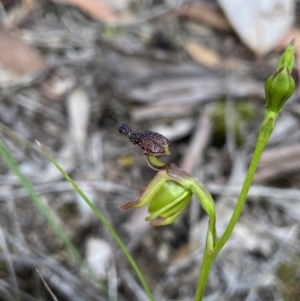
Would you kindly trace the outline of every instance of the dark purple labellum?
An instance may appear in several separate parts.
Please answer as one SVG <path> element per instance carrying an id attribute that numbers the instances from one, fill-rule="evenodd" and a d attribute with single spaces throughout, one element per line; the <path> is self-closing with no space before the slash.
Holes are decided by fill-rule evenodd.
<path id="1" fill-rule="evenodd" d="M 140 132 L 133 132 L 126 124 L 122 124 L 118 129 L 120 133 L 127 135 L 129 137 L 129 141 L 140 146 L 145 152 L 147 154 L 164 154 L 166 150 L 167 147 L 171 145 L 170 141 L 167 138 L 160 134 L 156 132 L 150 131 L 148 130 Z"/>

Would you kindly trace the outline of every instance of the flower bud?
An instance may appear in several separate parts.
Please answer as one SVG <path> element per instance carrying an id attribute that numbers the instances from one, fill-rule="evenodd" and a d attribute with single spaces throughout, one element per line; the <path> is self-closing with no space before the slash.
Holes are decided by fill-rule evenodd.
<path id="1" fill-rule="evenodd" d="M 266 103 L 266 109 L 273 112 L 278 113 L 281 111 L 286 101 L 290 98 L 294 91 L 295 87 L 295 83 L 287 67 L 283 67 L 268 78 L 265 85 Z"/>
<path id="2" fill-rule="evenodd" d="M 291 72 L 294 66 L 295 60 L 294 56 L 295 48 L 294 41 L 292 41 L 285 50 L 278 63 L 277 72 L 269 77 L 265 83 L 266 105 L 267 111 L 278 113 L 281 111 L 286 101 L 290 98 L 294 91 L 295 87 L 295 83 L 291 75 Z"/>

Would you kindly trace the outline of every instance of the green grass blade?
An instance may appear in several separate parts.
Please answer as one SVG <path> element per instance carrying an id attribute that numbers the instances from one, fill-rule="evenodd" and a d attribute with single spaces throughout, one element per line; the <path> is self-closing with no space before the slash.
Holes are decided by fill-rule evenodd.
<path id="1" fill-rule="evenodd" d="M 104 225 L 110 233 L 125 255 L 136 273 L 147 295 L 151 301 L 155 300 L 153 296 L 150 288 L 145 278 L 132 256 L 124 244 L 121 240 L 116 232 L 106 219 L 96 207 L 93 202 L 89 200 L 89 199 L 83 192 L 79 187 L 56 161 L 43 147 L 37 140 L 38 144 L 48 158 L 56 167 L 66 179 L 73 187 L 76 191 L 85 201 L 90 207 L 98 218 Z"/>
<path id="2" fill-rule="evenodd" d="M 80 254 L 57 221 L 51 214 L 48 209 L 39 196 L 32 185 L 29 181 L 23 174 L 20 170 L 18 165 L 6 147 L 4 143 L 0 140 L 0 155 L 9 168 L 18 178 L 21 184 L 26 190 L 28 194 L 31 198 L 35 205 L 48 222 L 55 233 L 59 237 L 73 257 L 74 257 L 79 265 L 83 267 L 87 268 Z"/>

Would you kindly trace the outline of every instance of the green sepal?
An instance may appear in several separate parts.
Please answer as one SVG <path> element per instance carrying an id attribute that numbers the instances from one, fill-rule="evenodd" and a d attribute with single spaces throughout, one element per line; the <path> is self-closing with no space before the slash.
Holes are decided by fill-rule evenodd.
<path id="1" fill-rule="evenodd" d="M 277 72 L 269 77 L 265 83 L 266 105 L 267 111 L 278 113 L 281 111 L 286 101 L 290 98 L 294 91 L 295 87 L 295 83 L 291 75 L 291 72 L 295 63 L 295 59 L 294 55 L 295 51 L 294 39 L 286 48 L 279 60 L 277 68 Z"/>
<path id="2" fill-rule="evenodd" d="M 189 203 L 185 203 L 187 204 L 178 211 L 172 215 L 164 218 L 159 218 L 155 219 L 149 223 L 153 226 L 163 226 L 168 225 L 174 222 L 181 214 L 184 210 L 186 206 Z"/>
<path id="3" fill-rule="evenodd" d="M 128 209 L 133 207 L 136 208 L 142 207 L 151 202 L 152 198 L 153 199 L 160 189 L 168 179 L 169 177 L 167 174 L 166 170 L 162 170 L 157 173 L 157 174 L 152 180 L 146 188 L 140 193 L 140 197 L 137 201 L 131 202 L 130 202 L 120 207 L 123 209 Z"/>

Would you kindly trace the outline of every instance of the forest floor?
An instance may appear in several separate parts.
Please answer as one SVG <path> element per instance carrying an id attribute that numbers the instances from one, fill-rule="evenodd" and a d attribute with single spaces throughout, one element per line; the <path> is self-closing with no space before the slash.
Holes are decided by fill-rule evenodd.
<path id="1" fill-rule="evenodd" d="M 0 136 L 24 175 L 29 179 L 43 203 L 70 239 L 105 288 L 101 288 L 81 267 L 49 225 L 17 178 L 4 162 L 0 162 L 0 300 L 53 300 L 38 274 L 38 270 L 59 301 L 100 300 L 114 300 L 141 301 L 148 300 L 134 272 L 116 243 L 91 210 L 45 156 L 34 140 L 39 141 L 78 184 L 114 227 L 134 257 L 154 293 L 156 300 L 192 300 L 196 288 L 207 228 L 207 217 L 194 199 L 175 223 L 164 227 L 152 227 L 145 220 L 147 208 L 123 210 L 119 207 L 138 198 L 138 193 L 156 175 L 147 164 L 143 151 L 118 132 L 118 127 L 125 122 L 135 131 L 151 130 L 161 133 L 172 142 L 172 154 L 165 158 L 198 177 L 212 193 L 217 207 L 217 231 L 222 234 L 230 217 L 249 164 L 264 111 L 264 81 L 273 73 L 283 48 L 279 48 L 262 57 L 258 57 L 242 43 L 216 3 L 209 1 L 139 1 L 135 0 L 111 1 L 21 1 L 5 0 L 1 4 L 0 53 Z M 241 218 L 231 238 L 213 266 L 206 292 L 206 301 L 300 300 L 300 203 L 300 109 L 299 96 L 297 91 L 286 105 L 278 120 L 276 129 L 264 153 Z M 293 74 L 297 83 L 297 69 Z"/>

